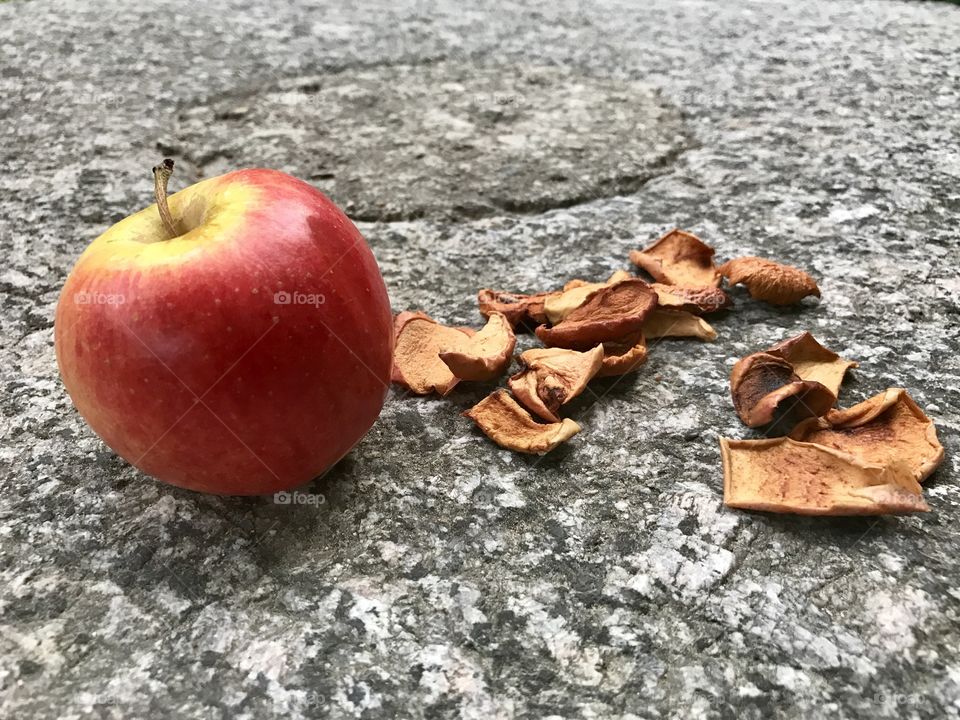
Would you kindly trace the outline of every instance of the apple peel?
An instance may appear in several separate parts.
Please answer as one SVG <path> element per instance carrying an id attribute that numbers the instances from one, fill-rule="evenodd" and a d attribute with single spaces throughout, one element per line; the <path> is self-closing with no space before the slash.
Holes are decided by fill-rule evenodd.
<path id="1" fill-rule="evenodd" d="M 791 305 L 810 295 L 820 297 L 820 291 L 814 278 L 801 269 L 766 259 L 752 256 L 746 256 L 731 260 L 720 266 L 719 271 L 728 281 L 730 285 L 741 284 L 745 285 L 751 297 L 775 305 Z"/>
<path id="2" fill-rule="evenodd" d="M 580 394 L 585 388 L 590 379 L 597 375 L 603 363 L 604 349 L 599 345 L 589 351 L 585 352 L 559 348 L 539 348 L 528 350 L 519 356 L 523 369 L 509 378 L 508 385 L 516 398 L 534 414 L 549 422 L 559 422 L 558 409 Z"/>
<path id="3" fill-rule="evenodd" d="M 654 243 L 643 250 L 630 251 L 630 261 L 650 274 L 656 281 L 669 285 L 708 287 L 717 287 L 720 283 L 720 275 L 713 261 L 714 249 L 702 242 L 697 236 L 679 229 L 674 229 L 664 235 Z"/>
<path id="4" fill-rule="evenodd" d="M 550 451 L 579 432 L 581 427 L 573 420 L 567 419 L 549 424 L 537 423 L 526 410 L 517 403 L 506 390 L 499 389 L 462 414 L 472 419 L 489 438 L 502 447 L 514 451 L 533 454 L 544 454 Z"/>
<path id="5" fill-rule="evenodd" d="M 683 310 L 664 310 L 657 308 L 646 319 L 643 326 L 643 333 L 647 339 L 678 337 L 691 337 L 710 342 L 716 339 L 717 334 L 713 327 L 700 317 Z"/>
<path id="6" fill-rule="evenodd" d="M 439 357 L 455 376 L 462 380 L 479 381 L 489 381 L 502 375 L 509 365 L 516 342 L 516 338 L 510 323 L 502 313 L 492 312 L 485 326 L 464 343 L 458 338 L 453 347 L 439 351 Z"/>
<path id="7" fill-rule="evenodd" d="M 730 384 L 734 408 L 741 420 L 749 427 L 773 427 L 782 423 L 788 430 L 801 420 L 826 414 L 836 401 L 836 396 L 830 389 L 818 382 L 802 380 L 795 372 L 791 364 L 782 358 L 771 354 L 759 352 L 742 359 L 732 369 Z"/>
<path id="8" fill-rule="evenodd" d="M 588 349 L 604 342 L 618 340 L 628 335 L 641 331 L 645 320 L 657 305 L 657 296 L 643 280 L 633 278 L 605 286 L 589 294 L 585 302 L 573 310 L 559 323 L 551 328 L 541 324 L 536 330 L 537 337 L 547 346 L 575 349 Z"/>
<path id="9" fill-rule="evenodd" d="M 823 445 L 854 456 L 866 463 L 885 465 L 898 461 L 905 462 L 916 480 L 923 481 L 937 468 L 944 458 L 944 449 L 938 439 L 935 425 L 903 388 L 891 388 L 863 402 L 844 410 L 832 410 L 823 418 L 813 418 L 799 424 L 789 436 L 796 440 Z"/>
<path id="10" fill-rule="evenodd" d="M 735 440 L 720 437 L 721 453 L 724 470 L 724 502 L 729 507 L 780 513 L 833 516 L 899 514 L 929 511 L 921 490 L 909 467 L 902 463 L 875 465 L 830 447 L 784 438 L 757 440 Z"/>
<path id="11" fill-rule="evenodd" d="M 466 346 L 475 332 L 471 329 L 450 327 L 441 325 L 424 313 L 404 311 L 398 314 L 393 322 L 396 339 L 391 380 L 416 394 L 423 395 L 436 392 L 442 396 L 447 395 L 460 380 L 439 357 L 442 348 L 447 351 Z"/>

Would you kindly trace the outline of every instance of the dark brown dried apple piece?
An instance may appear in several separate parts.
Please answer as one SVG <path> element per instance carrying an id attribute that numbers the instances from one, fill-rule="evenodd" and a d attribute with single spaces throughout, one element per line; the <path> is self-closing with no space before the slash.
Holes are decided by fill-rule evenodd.
<path id="1" fill-rule="evenodd" d="M 591 294 L 597 290 L 633 278 L 627 271 L 619 270 L 614 272 L 606 282 L 590 282 L 579 279 L 570 280 L 565 284 L 562 292 L 554 294 L 546 299 L 544 306 L 544 312 L 550 324 L 555 325 L 562 321 L 571 312 L 585 303 Z"/>
<path id="2" fill-rule="evenodd" d="M 550 296 L 559 293 L 547 292 L 529 295 L 486 289 L 481 289 L 478 293 L 478 303 L 481 314 L 488 318 L 493 311 L 503 314 L 514 328 L 526 325 L 536 326 L 547 322 L 544 307 L 545 300 Z"/>
<path id="3" fill-rule="evenodd" d="M 717 287 L 720 282 L 720 276 L 713 261 L 714 249 L 704 243 L 695 235 L 675 228 L 663 236 L 653 244 L 641 251 L 630 251 L 630 261 L 649 273 L 657 282 L 673 285 L 705 287 Z"/>
<path id="4" fill-rule="evenodd" d="M 813 418 L 798 425 L 789 436 L 793 439 L 830 447 L 854 456 L 866 463 L 884 465 L 899 461 L 906 463 L 915 479 L 921 481 L 927 478 L 943 460 L 945 450 L 939 441 L 934 423 L 902 388 L 892 388 L 846 410 L 832 410 L 823 418 Z"/>
<path id="5" fill-rule="evenodd" d="M 921 489 L 907 466 L 899 463 L 884 465 L 871 464 L 829 447 L 782 438 L 759 440 L 733 440 L 722 437 L 720 441 L 724 472 L 724 503 L 730 507 L 771 512 L 829 516 L 896 514 L 928 511 L 929 507 L 922 496 Z"/>
<path id="6" fill-rule="evenodd" d="M 700 317 L 683 310 L 664 310 L 657 307 L 646 319 L 643 326 L 643 333 L 647 339 L 671 337 L 693 337 L 710 342 L 716 339 L 717 334 L 713 327 Z"/>
<path id="7" fill-rule="evenodd" d="M 818 382 L 804 381 L 797 376 L 790 364 L 782 358 L 766 353 L 755 353 L 737 362 L 732 371 L 730 383 L 734 407 L 741 420 L 749 427 L 762 427 L 779 428 L 785 433 L 801 420 L 826 414 L 836 401 L 836 396 L 827 388 Z"/>
<path id="8" fill-rule="evenodd" d="M 407 388 L 415 394 L 428 394 L 433 391 L 441 395 L 447 395 L 459 381 L 439 357 L 440 350 L 466 345 L 474 333 L 471 329 L 449 327 L 440 324 L 422 312 L 401 312 L 395 317 L 394 328 L 396 341 L 394 353 L 391 380 Z"/>
<path id="9" fill-rule="evenodd" d="M 440 358 L 457 377 L 463 380 L 480 381 L 488 381 L 501 376 L 509 366 L 516 341 L 515 335 L 507 318 L 502 313 L 492 312 L 489 317 L 487 324 L 465 343 L 458 341 L 454 347 L 441 350 L 439 354 Z"/>
<path id="10" fill-rule="evenodd" d="M 532 412 L 545 420 L 557 423 L 560 419 L 557 412 L 561 406 L 580 394 L 589 382 L 598 372 L 603 361 L 604 353 L 602 346 L 598 346 L 586 352 L 558 348 L 537 348 L 526 351 L 520 355 L 522 369 L 508 380 L 508 386 L 516 398 Z"/>
<path id="11" fill-rule="evenodd" d="M 596 377 L 620 376 L 635 371 L 647 361 L 647 347 L 645 337 L 641 331 L 625 338 L 615 341 L 607 341 L 602 344 L 604 354 L 601 367 Z"/>
<path id="12" fill-rule="evenodd" d="M 546 424 L 537 423 L 526 410 L 519 405 L 505 390 L 499 389 L 462 414 L 472 419 L 489 438 L 502 447 L 519 452 L 535 454 L 545 454 L 580 431 L 580 426 L 572 420 L 564 418 L 561 422 Z"/>
<path id="13" fill-rule="evenodd" d="M 859 363 L 841 358 L 838 354 L 824 347 L 807 331 L 793 337 L 786 339 L 766 350 L 766 353 L 780 357 L 790 363 L 796 374 L 803 380 L 820 382 L 838 396 L 845 372 L 851 368 L 858 367 Z"/>
<path id="14" fill-rule="evenodd" d="M 546 346 L 576 349 L 588 349 L 607 341 L 614 341 L 642 330 L 644 321 L 657 305 L 657 296 L 643 280 L 629 279 L 603 287 L 591 293 L 583 304 L 573 310 L 559 323 L 552 327 L 541 326 L 536 329 L 536 335 Z"/>
<path id="15" fill-rule="evenodd" d="M 797 303 L 803 298 L 811 295 L 820 297 L 820 291 L 815 280 L 806 272 L 798 268 L 759 257 L 747 256 L 731 260 L 720 266 L 719 271 L 731 285 L 742 283 L 746 286 L 751 297 L 776 305 L 788 305 Z"/>

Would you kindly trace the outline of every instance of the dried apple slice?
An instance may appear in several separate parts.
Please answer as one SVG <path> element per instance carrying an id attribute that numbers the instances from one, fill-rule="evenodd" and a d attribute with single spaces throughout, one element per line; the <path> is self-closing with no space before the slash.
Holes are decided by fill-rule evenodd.
<path id="1" fill-rule="evenodd" d="M 753 354 L 740 360 L 734 367 L 731 374 L 731 393 L 735 410 L 743 422 L 749 427 L 778 426 L 786 433 L 801 420 L 826 414 L 836 401 L 836 396 L 826 387 L 818 382 L 802 380 L 794 371 L 792 365 L 780 357 L 762 352 Z"/>
<path id="2" fill-rule="evenodd" d="M 700 317 L 683 310 L 662 310 L 658 306 L 646 319 L 643 325 L 643 332 L 646 338 L 650 339 L 666 337 L 694 337 L 706 341 L 716 340 L 717 334 L 713 327 Z"/>
<path id="3" fill-rule="evenodd" d="M 921 495 L 921 488 L 904 464 L 874 465 L 829 447 L 783 438 L 760 440 L 734 440 L 720 437 L 721 452 L 724 470 L 724 503 L 731 507 L 772 512 L 811 515 L 860 515 L 899 514 L 928 511 L 929 507 Z"/>
<path id="4" fill-rule="evenodd" d="M 603 347 L 599 345 L 590 351 L 584 352 L 559 348 L 537 348 L 526 351 L 519 356 L 523 369 L 508 380 L 508 386 L 518 400 L 532 412 L 545 420 L 557 423 L 560 419 L 557 412 L 561 406 L 580 394 L 589 382 L 598 372 L 603 361 L 604 353 Z"/>
<path id="5" fill-rule="evenodd" d="M 827 446 L 854 456 L 867 463 L 884 465 L 897 461 L 905 462 L 915 479 L 921 481 L 927 478 L 943 460 L 944 450 L 938 438 L 934 423 L 902 388 L 892 388 L 846 410 L 832 410 L 823 418 L 813 418 L 798 425 L 789 436 L 793 439 Z"/>
<path id="6" fill-rule="evenodd" d="M 635 371 L 646 362 L 647 356 L 646 339 L 641 331 L 621 340 L 604 342 L 602 346 L 604 355 L 601 367 L 596 377 L 620 376 Z"/>
<path id="7" fill-rule="evenodd" d="M 696 314 L 702 314 L 716 312 L 731 307 L 733 303 L 732 297 L 719 287 L 693 287 L 652 283 L 651 287 L 657 294 L 660 308 L 674 310 L 682 310 Z"/>
<path id="8" fill-rule="evenodd" d="M 439 357 L 439 350 L 465 346 L 474 333 L 471 329 L 443 326 L 422 312 L 402 312 L 395 317 L 394 328 L 396 339 L 391 380 L 417 394 L 428 394 L 433 391 L 441 395 L 447 395 L 459 381 Z"/>
<path id="9" fill-rule="evenodd" d="M 565 284 L 562 292 L 554 294 L 546 299 L 544 306 L 544 313 L 551 324 L 558 324 L 571 312 L 584 303 L 593 292 L 607 286 L 613 285 L 625 280 L 634 279 L 631 274 L 622 270 L 618 270 L 611 275 L 606 282 L 590 282 L 580 279 L 572 279 Z"/>
<path id="10" fill-rule="evenodd" d="M 463 380 L 486 381 L 496 378 L 503 374 L 510 362 L 516 341 L 516 337 L 508 320 L 502 313 L 494 312 L 489 315 L 487 324 L 465 344 L 459 339 L 453 348 L 444 349 L 439 352 L 440 359 L 444 362 L 454 375 Z"/>
<path id="11" fill-rule="evenodd" d="M 789 362 L 798 376 L 803 380 L 819 382 L 831 390 L 835 395 L 839 395 L 841 384 L 847 370 L 859 366 L 858 362 L 844 359 L 834 352 L 824 347 L 807 331 L 780 342 L 765 351 L 766 353 L 780 357 Z"/>
<path id="12" fill-rule="evenodd" d="M 481 289 L 478 293 L 478 303 L 480 311 L 483 316 L 488 317 L 494 312 L 502 313 L 513 327 L 530 324 L 534 326 L 548 322 L 544 311 L 544 304 L 547 298 L 558 293 L 547 292 L 529 295 L 499 291 L 488 289 Z"/>
<path id="13" fill-rule="evenodd" d="M 610 276 L 605 283 L 593 283 L 577 278 L 569 280 L 563 287 L 564 291 L 587 285 L 593 285 L 600 286 L 613 284 L 625 280 L 635 278 L 632 274 L 624 270 L 615 270 Z"/>
<path id="14" fill-rule="evenodd" d="M 746 286 L 751 297 L 776 305 L 788 305 L 796 303 L 806 296 L 820 296 L 820 291 L 815 280 L 806 272 L 798 268 L 759 257 L 747 256 L 731 260 L 720 266 L 719 271 L 731 285 L 742 283 Z"/>
<path id="15" fill-rule="evenodd" d="M 544 313 L 549 323 L 555 325 L 560 323 L 574 310 L 584 304 L 591 294 L 602 288 L 606 287 L 607 283 L 592 283 L 574 280 L 567 283 L 564 287 L 564 291 L 560 293 L 547 298 L 544 304 Z"/>
<path id="16" fill-rule="evenodd" d="M 535 454 L 545 454 L 580 431 L 580 426 L 572 420 L 564 419 L 560 422 L 548 424 L 538 423 L 503 389 L 496 391 L 462 414 L 472 419 L 489 438 L 502 447 L 519 452 Z"/>
<path id="17" fill-rule="evenodd" d="M 536 335 L 546 346 L 576 349 L 587 349 L 608 341 L 614 341 L 640 331 L 647 316 L 656 307 L 657 296 L 643 280 L 629 279 L 599 289 L 590 294 L 585 302 L 573 310 L 559 323 L 552 327 L 541 326 L 536 329 Z"/>
<path id="18" fill-rule="evenodd" d="M 720 275 L 713 261 L 714 250 L 693 234 L 677 229 L 673 229 L 643 251 L 630 251 L 630 261 L 649 273 L 658 282 L 673 285 L 705 287 L 717 287 L 720 282 Z"/>

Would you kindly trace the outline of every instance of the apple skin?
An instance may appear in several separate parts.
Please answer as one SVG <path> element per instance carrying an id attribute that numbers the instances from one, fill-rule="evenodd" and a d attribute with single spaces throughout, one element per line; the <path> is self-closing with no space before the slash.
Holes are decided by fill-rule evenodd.
<path id="1" fill-rule="evenodd" d="M 306 183 L 275 170 L 246 169 L 199 182 L 169 197 L 170 210 L 184 234 L 168 240 L 156 204 L 117 223 L 87 248 L 68 277 L 58 303 L 55 325 L 56 354 L 63 382 L 77 410 L 109 447 L 146 474 L 179 487 L 216 494 L 255 495 L 290 489 L 312 480 L 344 456 L 368 431 L 380 413 L 389 385 L 393 344 L 392 316 L 386 289 L 374 256 L 356 227 L 325 195 Z"/>

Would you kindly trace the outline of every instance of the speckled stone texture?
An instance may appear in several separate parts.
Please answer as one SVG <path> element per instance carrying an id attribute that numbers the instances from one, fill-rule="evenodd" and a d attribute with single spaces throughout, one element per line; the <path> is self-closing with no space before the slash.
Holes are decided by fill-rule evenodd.
<path id="1" fill-rule="evenodd" d="M 0 718 L 525 718 L 784 717 L 942 718 L 960 716 L 960 563 L 957 559 L 960 349 L 960 8 L 949 4 L 881 2 L 681 2 L 463 6 L 455 2 L 283 4 L 249 2 L 73 3 L 16 0 L 0 4 L 0 194 L 3 468 L 0 491 Z M 799 265 L 818 277 L 824 299 L 783 310 L 755 304 L 736 289 L 737 308 L 716 321 L 717 342 L 663 341 L 637 376 L 598 382 L 567 409 L 585 430 L 545 459 L 513 455 L 494 446 L 458 414 L 490 390 L 464 383 L 448 399 L 415 399 L 395 390 L 373 431 L 341 464 L 302 492 L 326 497 L 321 505 L 201 496 L 158 485 L 113 455 L 77 418 L 56 376 L 51 325 L 59 288 L 82 247 L 110 224 L 150 202 L 150 168 L 165 151 L 183 162 L 177 183 L 244 161 L 305 173 L 354 208 L 381 264 L 395 310 L 422 309 L 446 322 L 479 324 L 473 297 L 478 286 L 535 291 L 627 267 L 626 254 L 675 224 L 692 229 L 717 248 L 719 259 L 756 253 Z M 804 329 L 860 365 L 840 394 L 845 406 L 891 386 L 904 386 L 937 422 L 948 458 L 925 486 L 932 513 L 904 518 L 812 519 L 725 510 L 717 436 L 750 437 L 731 409 L 726 378 L 735 359 Z M 452 127 L 468 134 L 463 170 L 496 173 L 482 186 L 458 187 L 456 171 L 374 151 L 399 127 L 443 162 L 459 141 Z M 346 76 L 372 109 L 355 119 L 365 138 L 351 137 L 348 113 L 313 106 L 305 119 L 278 104 L 291 92 L 312 97 Z M 468 130 L 454 122 L 479 93 L 500 106 L 477 111 L 536 118 L 555 139 L 495 130 L 493 115 Z M 326 114 L 342 155 L 335 162 L 298 155 L 300 141 L 316 149 Z M 529 68 L 545 68 L 552 81 L 526 92 L 515 79 Z M 421 81 L 431 71 L 446 74 L 442 94 Z M 581 120 L 591 129 L 577 146 L 570 135 Z M 194 128 L 190 116 L 222 115 Z"/>

